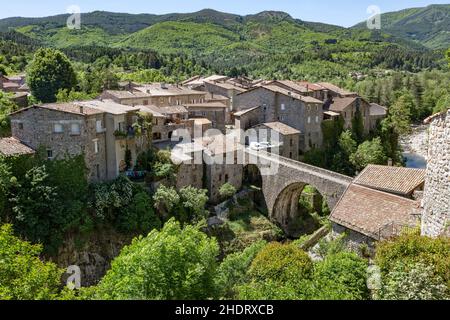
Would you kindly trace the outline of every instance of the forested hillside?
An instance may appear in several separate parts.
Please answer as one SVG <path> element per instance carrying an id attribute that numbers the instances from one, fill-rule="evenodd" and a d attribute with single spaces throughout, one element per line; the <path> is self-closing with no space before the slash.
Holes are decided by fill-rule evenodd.
<path id="1" fill-rule="evenodd" d="M 241 16 L 219 12 L 207 9 L 195 13 L 158 15 L 144 14 L 137 15 L 103 12 L 94 12 L 82 15 L 82 28 L 78 30 L 71 30 L 66 27 L 67 14 L 44 18 L 11 18 L 0 20 L 0 30 L 14 36 L 19 43 L 33 43 L 62 49 L 70 55 L 72 51 L 83 52 L 99 51 L 98 47 L 124 51 L 155 52 L 161 55 L 173 55 L 186 57 L 213 72 L 226 73 L 240 73 L 263 78 L 284 78 L 318 80 L 345 77 L 354 72 L 368 73 L 374 69 L 393 69 L 414 72 L 424 69 L 438 68 L 443 65 L 442 52 L 431 51 L 416 42 L 382 32 L 356 28 L 350 29 L 319 23 L 307 22 L 292 18 L 287 12 L 268 11 L 253 15 Z"/>

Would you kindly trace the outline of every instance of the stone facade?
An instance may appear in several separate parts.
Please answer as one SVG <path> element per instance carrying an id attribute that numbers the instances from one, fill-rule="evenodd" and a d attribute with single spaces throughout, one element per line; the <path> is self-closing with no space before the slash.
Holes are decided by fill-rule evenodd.
<path id="1" fill-rule="evenodd" d="M 424 198 L 423 197 L 424 208 L 424 212 L 422 220 L 422 234 L 428 236 L 438 236 L 443 234 L 450 235 L 450 110 L 437 115 L 427 120 L 430 122 L 429 135 L 428 164 L 427 169 Z"/>
<path id="2" fill-rule="evenodd" d="M 229 109 L 226 105 L 219 102 L 211 102 L 213 103 L 191 104 L 187 104 L 183 106 L 188 110 L 189 114 L 189 118 L 193 119 L 194 118 L 205 118 L 211 121 L 212 127 L 219 130 L 223 133 L 225 133 L 225 126 L 228 118 L 227 114 Z"/>
<path id="3" fill-rule="evenodd" d="M 314 147 L 320 147 L 322 144 L 322 135 L 321 124 L 323 119 L 322 104 L 319 100 L 317 103 L 309 103 L 288 94 L 284 94 L 270 90 L 264 87 L 259 87 L 237 95 L 234 104 L 234 108 L 238 111 L 259 107 L 261 123 L 270 122 L 281 122 L 301 132 L 299 145 L 299 149 L 304 153 Z"/>
<path id="4" fill-rule="evenodd" d="M 74 156 L 84 153 L 89 169 L 89 175 L 90 179 L 96 181 L 101 180 L 105 180 L 107 176 L 106 159 L 106 140 L 104 132 L 96 133 L 96 121 L 104 121 L 104 114 L 89 115 L 75 114 L 40 108 L 29 108 L 22 112 L 11 115 L 11 124 L 12 136 L 34 149 L 46 148 L 49 158 L 62 159 L 67 155 Z M 80 133 L 72 133 L 71 128 L 72 123 L 80 126 Z M 62 132 L 55 132 L 55 125 L 60 126 Z M 98 153 L 95 149 L 94 141 L 97 141 Z"/>

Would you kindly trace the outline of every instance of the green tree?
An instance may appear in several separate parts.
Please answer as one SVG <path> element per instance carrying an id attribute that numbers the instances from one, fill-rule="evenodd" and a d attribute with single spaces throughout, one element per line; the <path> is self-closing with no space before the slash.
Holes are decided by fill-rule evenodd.
<path id="1" fill-rule="evenodd" d="M 61 277 L 64 272 L 53 263 L 44 263 L 39 258 L 43 248 L 39 245 L 34 245 L 23 241 L 13 235 L 13 229 L 11 225 L 2 225 L 0 229 L 0 300 L 47 300 L 54 299 L 58 296 L 61 283 Z"/>
<path id="2" fill-rule="evenodd" d="M 357 170 L 363 170 L 367 165 L 371 164 L 375 164 L 382 165 L 387 163 L 387 157 L 385 154 L 383 146 L 380 138 L 378 137 L 371 141 L 367 141 L 360 145 L 355 153 L 350 156 L 350 160 Z"/>
<path id="3" fill-rule="evenodd" d="M 166 219 L 168 216 L 173 215 L 174 211 L 180 204 L 181 199 L 177 192 L 174 188 L 161 185 L 156 192 L 153 197 L 154 203 L 155 208 L 157 209 L 159 214 L 161 215 L 163 219 Z"/>
<path id="4" fill-rule="evenodd" d="M 309 293 L 311 299 L 330 300 L 363 300 L 369 297 L 366 281 L 368 264 L 367 261 L 359 257 L 355 253 L 341 252 L 326 257 L 323 261 L 316 263 L 314 270 L 312 290 Z"/>
<path id="5" fill-rule="evenodd" d="M 113 260 L 111 268 L 99 284 L 97 288 L 96 299 L 140 299 L 159 300 L 182 299 L 192 300 L 212 298 L 216 297 L 216 289 L 214 281 L 217 265 L 216 259 L 220 249 L 215 239 L 210 239 L 197 227 L 190 225 L 181 228 L 180 224 L 173 219 L 166 223 L 161 231 L 153 230 L 147 237 L 134 240 L 132 244 L 124 248 L 118 257 Z"/>
<path id="6" fill-rule="evenodd" d="M 357 143 L 360 143 L 364 141 L 364 124 L 362 114 L 360 109 L 358 108 L 352 120 L 352 132 L 355 139 Z"/>
<path id="7" fill-rule="evenodd" d="M 17 109 L 17 106 L 13 103 L 11 99 L 11 95 L 0 91 L 0 138 L 3 137 L 10 136 L 11 134 L 10 122 L 9 118 L 9 114 Z"/>
<path id="8" fill-rule="evenodd" d="M 12 175 L 10 166 L 7 163 L 6 164 L 0 156 L 0 217 L 2 217 L 7 203 L 7 196 L 9 192 L 9 190 L 12 184 L 12 180 L 13 176 Z"/>
<path id="9" fill-rule="evenodd" d="M 152 200 L 145 191 L 140 191 L 134 195 L 129 205 L 121 209 L 118 218 L 118 222 L 117 222 L 119 231 L 124 232 L 137 232 L 145 234 L 156 228 L 161 228 L 161 221 L 156 215 L 154 211 Z"/>
<path id="10" fill-rule="evenodd" d="M 199 189 L 189 186 L 184 188 L 180 189 L 179 193 L 181 201 L 181 204 L 187 213 L 188 219 L 190 221 L 198 221 L 206 217 L 208 213 L 205 207 L 209 199 L 207 195 L 207 190 L 203 189 Z"/>
<path id="11" fill-rule="evenodd" d="M 230 199 L 232 197 L 236 194 L 237 190 L 233 185 L 229 183 L 226 183 L 220 187 L 219 192 L 220 197 L 224 200 Z"/>
<path id="12" fill-rule="evenodd" d="M 440 276 L 435 276 L 435 267 L 432 265 L 428 265 L 419 262 L 410 266 L 405 266 L 403 262 L 397 261 L 393 269 L 388 272 L 382 279 L 382 287 L 380 291 L 376 293 L 375 298 L 383 300 L 441 300 L 450 299 L 447 286 Z"/>
<path id="13" fill-rule="evenodd" d="M 34 58 L 27 70 L 27 82 L 33 95 L 39 100 L 45 103 L 55 102 L 58 91 L 62 89 L 72 90 L 75 86 L 77 82 L 74 70 L 69 60 L 62 52 L 52 49 L 46 48 L 42 48 L 35 53 Z"/>

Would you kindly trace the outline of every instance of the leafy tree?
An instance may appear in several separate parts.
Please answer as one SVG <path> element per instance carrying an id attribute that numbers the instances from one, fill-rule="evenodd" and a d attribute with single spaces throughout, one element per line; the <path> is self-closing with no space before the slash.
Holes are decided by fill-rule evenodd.
<path id="1" fill-rule="evenodd" d="M 388 272 L 382 280 L 382 287 L 380 291 L 376 293 L 376 298 L 384 300 L 439 300 L 450 299 L 448 292 L 448 288 L 440 276 L 435 276 L 435 266 L 422 263 L 417 263 L 410 266 L 406 266 L 400 261 L 397 262 L 392 270 Z"/>
<path id="2" fill-rule="evenodd" d="M 2 216 L 6 205 L 8 192 L 12 184 L 12 180 L 13 176 L 12 175 L 10 166 L 6 163 L 4 162 L 2 158 L 0 158 L 0 217 Z"/>
<path id="3" fill-rule="evenodd" d="M 57 102 L 59 103 L 77 101 L 90 100 L 95 98 L 95 95 L 89 94 L 87 94 L 83 92 L 78 92 L 73 90 L 69 91 L 68 89 L 60 89 L 57 94 L 56 97 Z"/>
<path id="4" fill-rule="evenodd" d="M 210 239 L 197 227 L 189 225 L 182 228 L 176 220 L 172 219 L 166 223 L 161 231 L 153 230 L 147 237 L 134 240 L 132 244 L 124 248 L 121 253 L 112 263 L 111 268 L 97 287 L 96 298 L 101 299 L 140 299 L 158 300 L 183 299 L 192 300 L 213 298 L 217 295 L 214 281 L 217 265 L 216 258 L 219 252 L 219 248 L 215 239 Z"/>
<path id="5" fill-rule="evenodd" d="M 63 89 L 72 90 L 76 84 L 76 75 L 72 66 L 69 60 L 62 52 L 48 48 L 46 49 L 40 49 L 35 53 L 34 58 L 27 71 L 27 82 L 33 95 L 39 100 L 45 103 L 56 101 L 56 96 L 59 90 Z"/>
<path id="6" fill-rule="evenodd" d="M 433 239 L 435 238 L 422 237 L 419 232 L 404 234 L 391 241 L 386 241 L 380 242 L 377 246 L 375 260 L 375 264 L 380 267 L 381 272 L 384 277 L 391 271 L 395 269 L 400 264 L 404 264 L 406 273 L 419 263 L 434 267 L 433 272 L 434 275 L 441 278 L 447 286 L 447 294 L 450 293 L 450 239 L 444 237 Z"/>
<path id="7" fill-rule="evenodd" d="M 302 250 L 292 245 L 287 244 L 285 245 L 278 243 L 271 243 L 261 250 L 254 260 L 249 270 L 249 273 L 252 278 L 260 281 L 271 280 L 284 282 L 285 281 L 293 281 L 293 279 L 301 279 L 309 277 L 313 270 L 313 264 L 308 255 Z"/>
<path id="8" fill-rule="evenodd" d="M 34 245 L 23 241 L 13 235 L 13 229 L 11 225 L 2 225 L 0 229 L 0 300 L 46 300 L 55 299 L 59 293 L 61 277 L 64 272 L 53 263 L 44 263 L 39 258 L 43 248 L 39 245 Z"/>
<path id="9" fill-rule="evenodd" d="M 155 207 L 162 216 L 163 218 L 167 218 L 169 215 L 173 214 L 175 208 L 179 206 L 181 200 L 176 190 L 172 187 L 168 187 L 161 185 L 156 192 L 153 197 Z"/>
<path id="10" fill-rule="evenodd" d="M 331 300 L 364 300 L 368 298 L 368 291 L 366 282 L 368 262 L 355 254 L 347 252 L 341 252 L 326 257 L 323 261 L 316 263 L 314 270 L 313 281 L 313 285 L 309 288 L 314 288 L 309 294 L 312 299 Z"/>
<path id="11" fill-rule="evenodd" d="M 2 93 L 4 92 L 0 91 L 0 138 L 3 137 L 10 136 L 11 132 L 10 125 L 9 114 L 17 109 L 17 106 L 12 102 L 10 94 Z"/>
<path id="12" fill-rule="evenodd" d="M 365 168 L 368 164 L 377 164 L 381 165 L 386 164 L 387 160 L 382 143 L 380 138 L 376 138 L 371 141 L 367 141 L 360 145 L 355 153 L 350 156 L 350 160 L 357 170 L 361 170 Z"/>
<path id="13" fill-rule="evenodd" d="M 236 194 L 237 190 L 233 185 L 229 183 L 226 183 L 220 187 L 219 192 L 220 197 L 224 200 L 230 199 L 232 197 Z"/>
<path id="14" fill-rule="evenodd" d="M 117 222 L 119 231 L 126 232 L 138 232 L 144 234 L 156 228 L 157 229 L 161 227 L 161 222 L 154 212 L 152 200 L 145 191 L 140 191 L 134 195 L 129 205 L 121 209 Z"/>
<path id="15" fill-rule="evenodd" d="M 360 143 L 364 141 L 364 124 L 362 114 L 360 109 L 358 108 L 353 118 L 352 119 L 352 132 L 355 139 L 358 143 Z"/>
<path id="16" fill-rule="evenodd" d="M 197 189 L 191 186 L 190 186 L 180 189 L 179 194 L 180 194 L 181 204 L 186 211 L 189 221 L 198 221 L 202 218 L 206 217 L 208 213 L 205 207 L 209 199 L 207 195 L 208 190 L 201 189 Z"/>
<path id="17" fill-rule="evenodd" d="M 267 245 L 265 241 L 260 241 L 248 247 L 242 252 L 235 253 L 228 255 L 220 265 L 217 272 L 217 276 L 216 281 L 218 289 L 219 287 L 221 297 L 230 298 L 230 299 L 234 298 L 237 293 L 237 286 L 244 285 L 250 278 L 247 273 L 247 271 L 257 254 Z"/>

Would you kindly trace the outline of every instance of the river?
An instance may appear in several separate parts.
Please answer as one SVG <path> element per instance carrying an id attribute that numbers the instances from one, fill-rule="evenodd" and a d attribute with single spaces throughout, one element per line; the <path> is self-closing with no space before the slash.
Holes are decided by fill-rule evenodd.
<path id="1" fill-rule="evenodd" d="M 406 166 L 409 168 L 414 168 L 425 169 L 427 165 L 428 145 L 428 126 L 424 125 L 418 126 L 412 126 L 412 131 L 409 135 L 401 137 L 400 142 L 401 146 L 404 151 L 403 155 L 406 160 Z"/>

